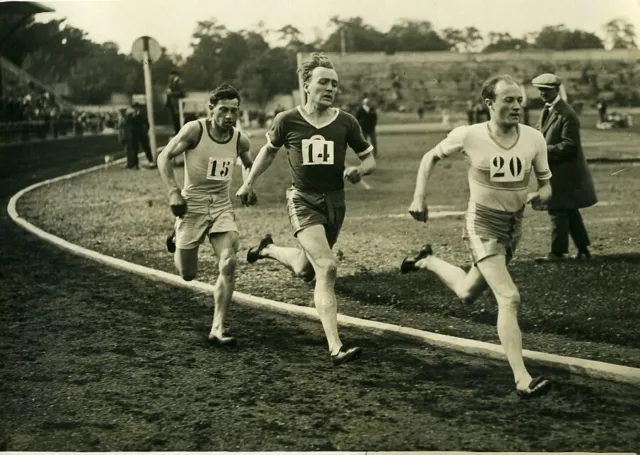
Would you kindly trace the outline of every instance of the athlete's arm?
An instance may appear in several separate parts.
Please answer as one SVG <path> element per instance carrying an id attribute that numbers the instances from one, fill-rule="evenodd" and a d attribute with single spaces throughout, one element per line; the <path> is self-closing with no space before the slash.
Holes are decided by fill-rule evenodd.
<path id="1" fill-rule="evenodd" d="M 257 199 L 253 190 L 253 186 L 257 178 L 271 165 L 276 154 L 279 149 L 274 147 L 269 144 L 265 144 L 258 153 L 255 160 L 252 165 L 246 177 L 243 175 L 244 181 L 242 185 L 235 194 L 245 205 L 251 205 L 257 201 Z"/>
<path id="2" fill-rule="evenodd" d="M 243 184 L 249 188 L 252 188 L 258 177 L 270 167 L 279 149 L 269 144 L 265 144 L 259 151 L 248 175 Z"/>
<path id="3" fill-rule="evenodd" d="M 286 129 L 284 125 L 285 119 L 284 113 L 280 112 L 274 119 L 270 130 L 266 134 L 267 142 L 259 151 L 249 173 L 242 186 L 235 195 L 241 197 L 250 191 L 257 178 L 269 168 L 273 161 L 278 151 L 286 140 Z"/>
<path id="4" fill-rule="evenodd" d="M 360 158 L 361 162 L 359 166 L 359 171 L 361 175 L 368 175 L 372 173 L 376 168 L 377 164 L 372 152 Z"/>
<path id="5" fill-rule="evenodd" d="M 468 126 L 460 126 L 452 130 L 445 139 L 424 155 L 421 161 L 418 172 L 414 194 L 414 201 L 419 200 L 423 202 L 427 194 L 427 183 L 435 165 L 441 159 L 448 157 L 463 150 L 465 138 L 468 130 Z"/>
<path id="6" fill-rule="evenodd" d="M 409 209 L 409 212 L 416 221 L 426 222 L 428 219 L 428 209 L 426 201 L 428 181 L 436 164 L 443 158 L 463 150 L 465 136 L 467 131 L 466 127 L 458 127 L 451 131 L 448 136 L 435 147 L 426 153 L 423 157 L 420 164 L 416 180 L 416 186 L 414 192 L 414 197 Z"/>
<path id="7" fill-rule="evenodd" d="M 414 200 L 424 201 L 427 194 L 427 184 L 435 166 L 441 159 L 437 152 L 436 147 L 425 154 L 422 159 L 419 168 L 416 180 L 416 184 L 414 192 Z"/>
<path id="8" fill-rule="evenodd" d="M 538 192 L 541 202 L 545 204 L 548 202 L 552 195 L 552 188 L 549 179 L 543 180 L 538 180 Z"/>
<path id="9" fill-rule="evenodd" d="M 344 176 L 353 183 L 359 182 L 362 176 L 371 174 L 376 168 L 376 162 L 373 153 L 373 147 L 365 139 L 360 126 L 356 118 L 349 116 L 350 128 L 347 138 L 347 143 L 354 151 L 361 161 L 360 165 L 347 167 L 344 172 Z"/>
<path id="10" fill-rule="evenodd" d="M 344 171 L 344 177 L 348 179 L 352 183 L 357 183 L 361 180 L 362 176 L 371 174 L 375 170 L 376 166 L 376 162 L 374 157 L 372 153 L 368 153 L 359 157 L 361 161 L 360 165 L 356 166 L 351 166 L 347 167 Z"/>
<path id="11" fill-rule="evenodd" d="M 157 164 L 162 179 L 171 194 L 180 192 L 180 188 L 174 176 L 174 168 L 173 159 L 177 157 L 197 145 L 201 132 L 201 126 L 196 122 L 187 122 L 181 129 L 176 136 L 171 139 L 167 145 L 157 157 Z"/>
<path id="12" fill-rule="evenodd" d="M 549 179 L 538 179 L 538 191 L 528 194 L 526 202 L 531 205 L 534 210 L 546 211 L 548 208 L 546 205 L 550 199 L 552 195 L 552 188 Z"/>
<path id="13" fill-rule="evenodd" d="M 236 195 L 244 206 L 251 206 L 257 203 L 257 198 L 251 186 L 247 185 L 247 181 L 249 180 L 249 176 L 254 164 L 250 152 L 250 141 L 244 133 L 240 133 L 238 145 L 238 157 L 242 162 L 242 168 L 243 184 L 236 193 Z"/>
<path id="14" fill-rule="evenodd" d="M 240 134 L 238 146 L 238 156 L 242 163 L 242 171 L 243 181 L 246 181 L 248 179 L 249 173 L 253 165 L 253 160 L 250 153 L 250 148 L 251 146 L 250 141 L 246 135 L 241 132 Z"/>
<path id="15" fill-rule="evenodd" d="M 532 164 L 537 179 L 538 189 L 535 193 L 530 193 L 527 198 L 527 203 L 530 203 L 535 210 L 546 210 L 546 206 L 552 195 L 552 189 L 550 181 L 552 175 L 549 167 L 546 142 L 541 133 L 537 133 L 537 152 Z"/>

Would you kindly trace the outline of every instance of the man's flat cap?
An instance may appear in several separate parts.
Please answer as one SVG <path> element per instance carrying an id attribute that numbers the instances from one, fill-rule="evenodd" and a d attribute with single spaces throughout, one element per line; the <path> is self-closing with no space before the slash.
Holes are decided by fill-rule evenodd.
<path id="1" fill-rule="evenodd" d="M 532 85 L 536 87 L 549 88 L 556 88 L 561 85 L 561 81 L 559 77 L 554 74 L 550 73 L 545 73 L 538 76 L 532 80 Z"/>

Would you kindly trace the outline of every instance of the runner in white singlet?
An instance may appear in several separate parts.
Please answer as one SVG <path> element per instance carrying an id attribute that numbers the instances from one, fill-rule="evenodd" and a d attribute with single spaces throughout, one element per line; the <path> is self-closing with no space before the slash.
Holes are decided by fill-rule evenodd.
<path id="1" fill-rule="evenodd" d="M 196 278 L 199 246 L 207 238 L 211 243 L 218 258 L 219 276 L 214 289 L 214 316 L 209 338 L 215 345 L 229 345 L 235 343 L 235 339 L 225 334 L 224 324 L 235 285 L 236 254 L 238 250 L 238 232 L 230 196 L 230 188 L 236 159 L 241 158 L 243 165 L 243 177 L 247 176 L 252 164 L 249 139 L 234 127 L 238 115 L 240 96 L 235 88 L 225 84 L 213 90 L 210 97 L 211 118 L 188 122 L 158 156 L 158 167 L 164 182 L 170 190 L 170 206 L 175 217 L 175 264 L 184 280 L 189 281 Z M 172 160 L 184 153 L 184 188 L 180 188 L 175 179 Z M 255 193 L 251 193 L 242 201 L 246 206 L 256 202 Z"/>
<path id="2" fill-rule="evenodd" d="M 498 303 L 498 334 L 513 373 L 518 395 L 526 399 L 545 394 L 550 390 L 551 382 L 543 377 L 532 378 L 524 365 L 521 335 L 517 318 L 520 296 L 507 268 L 521 235 L 522 216 L 526 202 L 537 204 L 546 202 L 551 195 L 550 172 L 547 160 L 547 150 L 544 138 L 538 131 L 519 123 L 522 99 L 520 87 L 509 75 L 492 77 L 484 83 L 481 95 L 490 113 L 490 120 L 484 123 L 456 128 L 439 144 L 423 157 L 418 174 L 414 198 L 409 211 L 415 220 L 425 222 L 429 219 L 426 201 L 428 180 L 435 164 L 442 159 L 457 153 L 463 153 L 469 167 L 468 175 L 470 198 L 463 229 L 463 237 L 473 259 L 474 266 L 467 272 L 434 256 L 431 245 L 424 245 L 417 256 L 404 258 L 401 267 L 402 274 L 424 268 L 433 272 L 465 302 L 473 302 L 489 285 Z M 528 194 L 528 185 L 533 170 L 537 179 L 538 192 Z"/>

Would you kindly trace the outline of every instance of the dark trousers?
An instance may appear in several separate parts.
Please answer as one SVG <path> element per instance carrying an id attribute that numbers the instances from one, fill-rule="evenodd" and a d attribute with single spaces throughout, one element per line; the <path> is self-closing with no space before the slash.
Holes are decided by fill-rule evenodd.
<path id="1" fill-rule="evenodd" d="M 138 157 L 139 149 L 142 148 L 150 164 L 154 162 L 153 154 L 151 153 L 148 136 L 147 134 L 133 134 L 130 139 L 126 142 L 127 162 L 127 168 L 138 168 Z"/>
<path id="2" fill-rule="evenodd" d="M 581 215 L 578 209 L 568 209 L 566 210 L 548 210 L 550 216 L 552 225 L 552 233 L 551 252 L 557 254 L 567 254 L 569 250 L 569 234 L 579 251 L 585 249 L 591 244 Z"/>
<path id="3" fill-rule="evenodd" d="M 375 130 L 368 132 L 363 132 L 364 137 L 373 147 L 373 153 L 374 157 L 377 157 L 378 155 L 377 139 Z"/>
<path id="4" fill-rule="evenodd" d="M 180 117 L 178 108 L 169 107 L 169 108 L 171 119 L 175 134 L 177 135 L 181 128 L 180 121 Z"/>

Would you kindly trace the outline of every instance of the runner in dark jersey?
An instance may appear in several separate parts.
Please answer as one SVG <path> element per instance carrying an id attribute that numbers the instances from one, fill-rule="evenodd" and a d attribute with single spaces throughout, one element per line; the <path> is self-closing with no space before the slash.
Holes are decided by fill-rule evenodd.
<path id="1" fill-rule="evenodd" d="M 373 148 L 364 138 L 357 120 L 352 115 L 332 107 L 338 84 L 338 76 L 331 63 L 324 55 L 315 53 L 300 69 L 306 100 L 305 105 L 277 114 L 267 137 L 267 141 L 258 154 L 249 176 L 236 195 L 243 198 L 250 194 L 255 181 L 271 164 L 281 146 L 286 147 L 293 183 L 286 193 L 290 221 L 301 248 L 288 248 L 276 246 L 268 233 L 258 246 L 249 250 L 247 259 L 251 264 L 262 258 L 274 259 L 288 267 L 297 275 L 309 281 L 316 277 L 314 299 L 327 339 L 333 363 L 337 365 L 357 358 L 362 354 L 359 347 L 348 348 L 341 343 L 337 327 L 337 304 L 334 290 L 337 267 L 335 256 L 331 250 L 337 239 L 345 214 L 344 178 L 355 184 L 375 169 L 375 160 L 372 153 Z M 361 160 L 360 166 L 345 167 L 346 152 L 349 146 Z"/>

